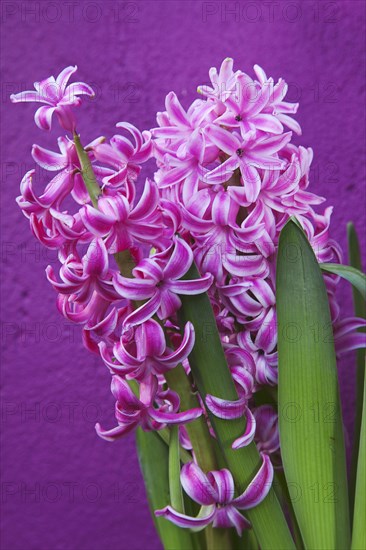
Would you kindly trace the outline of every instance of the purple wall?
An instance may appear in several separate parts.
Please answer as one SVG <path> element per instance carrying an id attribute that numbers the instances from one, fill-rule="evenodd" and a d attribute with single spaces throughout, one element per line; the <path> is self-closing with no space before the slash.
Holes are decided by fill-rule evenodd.
<path id="1" fill-rule="evenodd" d="M 80 115 L 82 136 L 86 141 L 102 134 L 111 136 L 115 122 L 127 119 L 142 129 L 154 126 L 154 113 L 163 107 L 165 94 L 174 88 L 185 106 L 194 97 L 196 86 L 206 81 L 208 69 L 227 56 L 235 57 L 236 67 L 250 72 L 255 63 L 262 65 L 270 76 L 285 78 L 290 84 L 289 99 L 301 102 L 298 117 L 304 131 L 300 143 L 314 148 L 315 157 L 311 189 L 334 204 L 333 235 L 345 246 L 345 223 L 353 218 L 360 233 L 364 233 L 365 193 L 364 67 L 362 63 L 365 15 L 363 1 L 321 2 L 279 1 L 272 2 L 108 1 L 2 1 L 2 102 L 3 120 L 1 176 L 3 313 L 2 318 L 2 462 L 2 550 L 65 550 L 156 549 L 160 548 L 147 508 L 132 436 L 113 444 L 98 439 L 93 428 L 97 418 L 109 427 L 113 421 L 113 401 L 109 391 L 109 375 L 103 365 L 82 347 L 79 330 L 62 319 L 55 309 L 55 293 L 45 280 L 44 268 L 55 255 L 40 248 L 32 237 L 25 220 L 14 202 L 22 174 L 31 167 L 30 147 L 33 142 L 52 147 L 56 133 L 49 136 L 37 130 L 33 122 L 34 106 L 9 104 L 8 94 L 30 88 L 33 81 L 56 73 L 70 63 L 79 65 L 79 79 L 93 84 L 98 93 L 96 102 L 88 102 Z M 347 427 L 351 435 L 354 359 L 349 356 L 340 366 Z M 339 295 L 349 313 L 351 306 L 350 289 L 343 285 Z"/>

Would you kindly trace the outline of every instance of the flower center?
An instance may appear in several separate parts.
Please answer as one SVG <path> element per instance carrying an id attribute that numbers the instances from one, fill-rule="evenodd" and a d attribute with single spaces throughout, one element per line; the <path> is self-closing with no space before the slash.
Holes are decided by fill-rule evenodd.
<path id="1" fill-rule="evenodd" d="M 236 154 L 240 157 L 242 156 L 244 151 L 243 150 L 242 148 L 238 148 L 236 151 Z"/>

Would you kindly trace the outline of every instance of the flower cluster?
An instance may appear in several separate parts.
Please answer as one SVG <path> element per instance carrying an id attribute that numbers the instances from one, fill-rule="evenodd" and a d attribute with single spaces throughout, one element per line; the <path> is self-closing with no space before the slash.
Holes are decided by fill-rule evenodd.
<path id="1" fill-rule="evenodd" d="M 159 431 L 172 424 L 179 424 L 181 444 L 191 453 L 192 461 L 182 468 L 181 482 L 188 495 L 204 507 L 198 518 L 188 518 L 169 507 L 158 513 L 182 526 L 234 526 L 239 533 L 249 524 L 237 510 L 252 507 L 265 498 L 274 473 L 270 459 L 280 461 L 276 408 L 256 402 L 256 395 L 267 387 L 277 385 L 277 336 L 275 290 L 275 264 L 279 233 L 290 216 L 297 216 L 320 262 L 341 260 L 341 248 L 329 236 L 331 207 L 318 214 L 313 208 L 325 201 L 308 190 L 313 150 L 291 144 L 292 132 L 302 133 L 293 117 L 299 105 L 285 101 L 287 86 L 282 79 L 276 82 L 255 65 L 255 78 L 233 68 L 233 61 L 225 58 L 219 70 L 210 69 L 211 85 L 199 86 L 200 97 L 185 110 L 174 93 L 167 94 L 164 111 L 157 114 L 157 127 L 141 132 L 126 121 L 116 124 L 120 132 L 109 139 L 96 138 L 82 149 L 73 110 L 80 102 L 80 95 L 94 95 L 90 87 L 82 82 L 66 85 L 77 67 L 67 67 L 59 75 L 34 84 L 36 89 L 11 96 L 12 101 L 38 101 L 46 104 L 36 111 L 35 120 L 40 129 L 50 129 L 53 113 L 63 128 L 72 134 L 58 138 L 59 153 L 34 145 L 31 153 L 36 164 L 51 174 L 49 182 L 39 195 L 35 189 L 35 169 L 23 176 L 18 204 L 30 222 L 32 232 L 46 247 L 58 250 L 59 273 L 47 266 L 47 278 L 58 294 L 57 304 L 62 315 L 83 327 L 83 341 L 89 350 L 99 355 L 111 373 L 117 426 L 107 431 L 97 424 L 97 434 L 110 441 L 138 427 Z M 181 306 L 180 296 L 208 292 L 229 367 L 239 398 L 231 403 L 211 394 L 188 410 L 181 410 L 179 393 L 169 386 L 168 373 L 181 364 L 191 384 L 189 357 L 195 342 L 194 326 L 189 322 L 181 328 L 177 314 Z M 209 424 L 207 412 L 224 419 L 243 418 L 243 435 L 231 443 L 234 449 L 255 441 L 264 461 L 252 484 L 241 495 L 235 497 L 232 476 L 228 470 L 203 472 L 198 464 L 185 425 L 201 417 Z M 341 319 L 335 295 L 338 278 L 325 274 L 338 352 L 360 347 L 362 335 L 354 332 L 361 322 L 357 319 Z M 143 164 L 153 157 L 158 168 L 152 178 L 138 181 Z M 195 261 L 201 278 L 188 279 L 187 272 Z"/>

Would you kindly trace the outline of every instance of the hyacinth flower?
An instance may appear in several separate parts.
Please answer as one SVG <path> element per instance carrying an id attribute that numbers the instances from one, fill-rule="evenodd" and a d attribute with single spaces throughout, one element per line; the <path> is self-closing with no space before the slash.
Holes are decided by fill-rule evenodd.
<path id="1" fill-rule="evenodd" d="M 66 137 L 62 136 L 58 138 L 59 153 L 44 148 L 35 144 L 32 148 L 32 156 L 36 163 L 42 168 L 46 170 L 59 172 L 55 178 L 55 187 L 61 191 L 66 187 L 67 188 L 72 184 L 71 196 L 79 204 L 90 203 L 90 197 L 81 174 L 81 168 L 74 142 Z M 93 149 L 105 139 L 101 137 L 94 140 L 85 146 L 85 149 L 93 160 Z M 98 166 L 94 162 L 93 169 L 100 174 L 104 174 L 103 168 Z M 68 188 L 67 193 L 71 192 Z"/>
<path id="2" fill-rule="evenodd" d="M 125 318 L 125 324 L 131 326 L 142 323 L 156 313 L 161 320 L 170 317 L 179 309 L 181 302 L 178 294 L 194 295 L 207 291 L 211 285 L 213 279 L 211 274 L 206 274 L 199 279 L 191 280 L 184 280 L 180 278 L 187 272 L 193 261 L 193 253 L 183 239 L 177 238 L 171 246 L 171 250 L 166 251 L 170 254 L 157 254 L 153 257 L 142 260 L 133 270 L 134 279 L 130 279 L 117 274 L 113 280 L 114 288 L 123 298 L 140 301 L 148 299 L 149 300 Z"/>
<path id="3" fill-rule="evenodd" d="M 75 300 L 84 304 L 89 302 L 94 291 L 97 290 L 99 295 L 105 299 L 110 301 L 117 300 L 118 296 L 109 282 L 111 280 L 112 274 L 109 268 L 109 263 L 107 249 L 102 239 L 95 239 L 90 244 L 86 253 L 81 260 L 70 255 L 60 268 L 60 277 L 63 282 L 57 282 L 52 266 L 47 267 L 46 272 L 48 280 L 57 291 L 63 294 L 73 295 Z"/>
<path id="4" fill-rule="evenodd" d="M 179 396 L 174 392 L 169 390 L 165 391 L 160 390 L 156 377 L 150 376 L 139 384 L 139 399 L 134 393 L 127 382 L 117 375 L 113 375 L 111 385 L 111 390 L 116 400 L 115 414 L 118 422 L 118 426 L 110 430 L 103 430 L 99 424 L 96 425 L 96 430 L 99 436 L 108 440 L 112 440 L 125 434 L 140 425 L 146 430 L 160 429 L 164 428 L 167 424 L 177 424 L 190 422 L 200 417 L 202 413 L 202 409 L 198 408 L 183 412 L 179 412 Z M 157 403 L 157 408 L 153 406 Z"/>
<path id="5" fill-rule="evenodd" d="M 190 517 L 176 511 L 170 506 L 155 512 L 156 515 L 165 517 L 180 527 L 189 528 L 197 532 L 212 523 L 213 527 L 222 528 L 235 527 L 239 537 L 243 530 L 250 527 L 250 522 L 238 511 L 249 509 L 259 504 L 265 497 L 270 489 L 273 477 L 273 468 L 268 455 L 262 454 L 262 465 L 258 472 L 244 492 L 239 497 L 234 497 L 235 492 L 234 481 L 229 470 L 225 469 L 204 473 L 197 464 L 192 462 L 183 466 L 181 473 L 181 482 L 184 489 L 191 499 L 202 506 L 197 517 Z"/>
<path id="6" fill-rule="evenodd" d="M 282 435 L 291 423 L 283 424 L 286 391 L 290 401 L 318 396 L 325 403 L 336 401 L 334 355 L 328 353 L 330 348 L 339 355 L 366 346 L 363 315 L 344 319 L 336 291 L 341 276 L 351 281 L 362 292 L 362 274 L 342 265 L 342 250 L 330 235 L 332 207 L 316 210 L 325 199 L 309 190 L 313 149 L 292 144 L 292 132 L 301 133 L 300 125 L 292 117 L 299 106 L 286 101 L 287 85 L 282 78 L 276 83 L 257 65 L 252 76 L 234 68 L 232 59 L 226 58 L 219 69 L 210 68 L 211 85 L 198 87 L 201 96 L 184 109 L 174 91 L 165 98 L 165 111 L 158 111 L 156 128 L 141 131 L 126 121 L 116 124 L 122 134 L 93 139 L 83 148 L 72 109 L 80 104 L 79 95 L 91 95 L 91 88 L 81 83 L 68 84 L 73 66 L 36 85 L 36 91 L 12 96 L 13 101 L 39 101 L 47 103 L 35 113 L 38 127 L 50 129 L 53 112 L 66 135 L 58 138 L 59 153 L 39 145 L 32 146 L 33 159 L 49 181 L 41 190 L 33 169 L 23 177 L 18 202 L 36 238 L 46 247 L 58 250 L 59 279 L 53 266 L 46 269 L 46 277 L 57 293 L 57 308 L 68 321 L 81 325 L 83 344 L 105 364 L 110 374 L 117 426 L 106 431 L 97 423 L 97 435 L 110 441 L 136 430 L 141 462 L 148 488 L 166 506 L 157 512 L 162 543 L 170 545 L 166 519 L 187 532 L 177 531 L 178 547 L 182 538 L 186 549 L 232 548 L 231 530 L 253 529 L 259 545 L 264 548 L 293 548 L 298 522 L 301 527 L 298 547 L 348 547 L 344 492 L 334 515 L 334 523 L 343 527 L 343 536 L 335 541 L 335 529 L 317 529 L 317 518 L 324 526 L 329 519 L 320 505 L 315 518 L 307 516 L 313 505 L 304 498 L 305 505 L 286 502 L 286 516 L 272 490 L 273 465 L 291 479 L 307 471 L 306 467 L 290 471 L 294 460 L 287 454 L 306 442 L 315 462 L 320 457 L 319 477 L 328 463 L 326 483 L 335 478 L 342 491 L 341 468 L 334 477 L 334 461 L 329 461 L 329 441 L 334 441 L 341 465 L 343 449 L 337 443 L 342 430 L 341 423 L 315 423 L 304 432 L 302 421 L 288 437 Z M 287 327 L 305 327 L 302 308 L 308 299 L 314 299 L 306 319 L 323 303 L 313 321 L 314 337 L 289 338 Z M 157 168 L 141 181 L 142 168 L 154 158 Z M 290 244 L 297 238 L 295 252 L 301 250 L 302 262 L 292 261 Z M 185 504 L 203 506 L 196 518 L 185 512 Z M 190 530 L 204 529 L 206 540 L 191 539 Z M 305 293 L 298 268 L 309 269 Z M 300 486 L 307 486 L 315 480 L 303 477 Z M 326 327 L 330 334 L 319 334 L 318 327 Z M 333 430 L 325 437 L 318 428 Z M 294 284 L 296 292 L 286 305 Z"/>
<path id="7" fill-rule="evenodd" d="M 94 97 L 94 92 L 89 85 L 81 82 L 75 82 L 68 85 L 68 82 L 73 73 L 77 71 L 77 66 L 68 66 L 57 77 L 56 79 L 52 76 L 39 82 L 34 82 L 35 91 L 24 91 L 17 94 L 12 94 L 10 98 L 13 103 L 24 102 L 38 102 L 47 104 L 37 109 L 35 116 L 35 122 L 40 129 L 47 130 L 51 130 L 52 116 L 55 113 L 62 128 L 68 131 L 75 131 L 75 118 L 71 107 L 79 106 L 81 103 L 80 95 L 86 95 L 90 97 Z"/>
<path id="8" fill-rule="evenodd" d="M 141 197 L 136 206 L 132 206 L 126 197 L 121 193 L 111 196 L 101 197 L 98 202 L 98 209 L 86 204 L 80 211 L 81 216 L 86 228 L 94 235 L 100 237 L 105 237 L 105 244 L 109 253 L 113 254 L 131 248 L 132 243 L 149 243 L 158 241 L 162 234 L 163 227 L 161 221 L 161 215 L 158 210 L 159 196 L 156 184 L 147 180 Z"/>
<path id="9" fill-rule="evenodd" d="M 198 92 L 209 97 L 216 98 L 221 101 L 225 101 L 229 97 L 236 85 L 237 78 L 241 73 L 241 71 L 233 72 L 233 68 L 234 62 L 232 58 L 225 58 L 223 61 L 218 72 L 215 67 L 210 68 L 209 73 L 209 77 L 211 82 L 211 86 L 205 85 L 198 86 Z"/>
<path id="10" fill-rule="evenodd" d="M 182 340 L 178 346 L 174 351 L 167 347 L 166 340 L 163 329 L 155 320 L 150 319 L 142 324 L 138 325 L 134 328 L 133 333 L 125 343 L 123 335 L 113 347 L 111 351 L 104 341 L 99 344 L 100 354 L 103 360 L 112 372 L 122 375 L 127 375 L 131 378 L 143 379 L 148 374 L 163 374 L 168 370 L 175 368 L 178 364 L 186 360 L 194 345 L 194 329 L 191 323 L 186 323 Z"/>
<path id="11" fill-rule="evenodd" d="M 223 183 L 228 180 L 238 167 L 246 190 L 246 197 L 249 203 L 253 203 L 258 197 L 260 190 L 260 179 L 257 168 L 282 169 L 286 166 L 284 161 L 275 156 L 277 152 L 285 146 L 291 140 L 291 133 L 286 133 L 279 136 L 271 137 L 258 137 L 252 130 L 242 137 L 235 133 L 231 133 L 219 127 L 211 125 L 206 130 L 206 134 L 210 140 L 228 155 L 229 159 L 205 175 L 205 180 L 212 184 Z"/>
<path id="12" fill-rule="evenodd" d="M 239 128 L 243 137 L 249 132 L 256 129 L 273 134 L 281 134 L 283 131 L 283 126 L 275 114 L 267 113 L 263 112 L 270 100 L 271 91 L 270 82 L 265 82 L 259 90 L 252 80 L 246 74 L 242 74 L 237 77 L 236 83 L 238 88 L 234 93 L 226 99 L 225 104 L 226 110 L 224 114 L 220 115 L 216 122 L 225 127 Z"/>
<path id="13" fill-rule="evenodd" d="M 110 169 L 110 173 L 105 175 L 102 180 L 103 184 L 108 187 L 117 188 L 129 183 L 130 191 L 141 169 L 141 165 L 151 157 L 152 149 L 151 133 L 147 131 L 140 132 L 136 127 L 129 123 L 125 122 L 119 122 L 116 126 L 130 132 L 136 144 L 132 144 L 130 140 L 120 135 L 115 135 L 111 138 L 110 143 L 101 143 L 95 147 L 94 152 L 97 161 L 107 165 Z"/>

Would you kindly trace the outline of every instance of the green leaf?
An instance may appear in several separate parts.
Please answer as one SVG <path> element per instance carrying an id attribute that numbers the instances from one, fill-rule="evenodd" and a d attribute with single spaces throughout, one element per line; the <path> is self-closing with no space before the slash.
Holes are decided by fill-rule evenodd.
<path id="1" fill-rule="evenodd" d="M 304 233 L 293 221 L 289 221 L 281 232 L 278 252 L 276 294 L 278 322 L 279 382 L 279 421 L 281 449 L 285 475 L 292 498 L 294 509 L 305 547 L 313 549 L 349 549 L 350 537 L 346 467 L 341 410 L 338 385 L 336 359 L 328 300 L 323 277 L 314 253 Z"/>
<path id="2" fill-rule="evenodd" d="M 189 357 L 194 381 L 204 402 L 207 394 L 230 400 L 237 400 L 238 396 L 222 347 L 213 312 L 207 293 L 194 296 L 180 296 L 182 303 L 180 318 L 181 322 L 191 321 L 194 325 L 196 338 L 194 347 Z M 210 421 L 215 433 L 226 464 L 233 476 L 238 492 L 243 492 L 260 467 L 261 459 L 254 443 L 244 448 L 233 450 L 231 446 L 234 440 L 243 434 L 245 429 L 245 419 L 230 420 L 218 419 L 209 413 Z M 261 549 L 282 550 L 295 547 L 281 507 L 272 488 L 268 495 L 260 505 L 246 512 L 252 524 Z M 194 263 L 185 277 L 189 279 L 198 278 L 199 274 Z"/>
<path id="3" fill-rule="evenodd" d="M 350 488 L 349 492 L 351 517 L 353 517 L 354 500 L 357 468 L 357 464 L 359 455 L 359 443 L 362 417 L 365 371 L 365 350 L 360 348 L 357 352 L 356 394 L 356 409 L 354 433 L 354 440 L 352 452 L 352 460 L 350 478 Z M 349 261 L 352 267 L 362 271 L 360 248 L 356 231 L 353 223 L 347 225 L 348 248 L 349 254 Z M 366 318 L 366 303 L 357 288 L 353 287 L 353 298 L 355 314 L 358 317 Z M 358 329 L 361 331 L 366 329 Z"/>
<path id="4" fill-rule="evenodd" d="M 154 432 L 143 432 L 140 427 L 136 433 L 136 437 L 139 460 L 145 483 L 149 504 L 154 522 L 162 542 L 165 550 L 190 550 L 196 548 L 196 544 L 193 540 L 193 536 L 188 529 L 182 529 L 162 517 L 156 517 L 153 511 L 163 508 L 170 503 L 170 493 L 168 472 L 169 470 L 169 448 L 159 436 Z"/>
<path id="5" fill-rule="evenodd" d="M 366 385 L 365 383 L 363 394 L 363 411 L 360 435 L 360 440 L 358 458 L 358 463 L 356 483 L 355 502 L 355 512 L 353 521 L 352 544 L 352 550 L 366 549 L 366 527 L 365 523 L 366 513 L 366 434 Z"/>
<path id="6" fill-rule="evenodd" d="M 324 264 L 319 264 L 322 270 L 332 273 L 341 277 L 345 279 L 351 283 L 360 293 L 364 300 L 366 299 L 366 276 L 359 270 L 353 267 L 340 264 L 326 263 L 322 263 Z"/>

